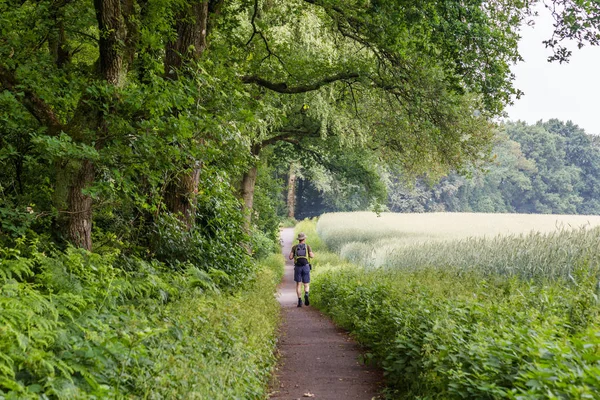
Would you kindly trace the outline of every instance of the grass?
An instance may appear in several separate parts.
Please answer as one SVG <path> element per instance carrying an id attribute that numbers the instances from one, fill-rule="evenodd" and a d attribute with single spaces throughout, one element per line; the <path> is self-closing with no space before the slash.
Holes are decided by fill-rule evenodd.
<path id="1" fill-rule="evenodd" d="M 384 214 L 379 218 L 370 213 L 341 213 L 324 215 L 319 221 L 317 229 L 325 244 L 350 261 L 364 266 L 409 269 L 426 267 L 453 268 L 464 271 L 478 270 L 483 273 L 508 275 L 539 279 L 573 278 L 573 267 L 585 261 L 592 266 L 600 265 L 600 216 L 564 216 L 546 215 L 447 213 L 425 214 Z"/>
<path id="2" fill-rule="evenodd" d="M 400 245 L 411 245 L 434 241 L 441 241 L 463 239 L 474 237 L 491 237 L 510 234 L 526 234 L 532 232 L 551 232 L 561 229 L 600 226 L 600 216 L 556 215 L 463 213 L 381 213 L 380 216 L 371 212 L 354 212 L 352 213 L 329 213 L 320 217 L 317 227 L 317 232 L 328 248 L 338 252 L 343 245 L 354 241 L 374 243 L 380 240 L 392 241 Z"/>

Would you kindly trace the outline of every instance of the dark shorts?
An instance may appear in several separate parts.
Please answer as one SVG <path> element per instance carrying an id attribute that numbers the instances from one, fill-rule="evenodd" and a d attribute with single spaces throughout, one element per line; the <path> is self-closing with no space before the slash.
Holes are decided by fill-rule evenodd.
<path id="1" fill-rule="evenodd" d="M 310 283 L 310 267 L 307 263 L 306 265 L 299 266 L 295 266 L 294 269 L 294 282 Z"/>

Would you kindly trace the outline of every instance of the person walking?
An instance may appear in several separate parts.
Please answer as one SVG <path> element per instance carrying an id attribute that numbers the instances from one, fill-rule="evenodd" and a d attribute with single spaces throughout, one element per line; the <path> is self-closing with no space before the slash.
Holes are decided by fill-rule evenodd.
<path id="1" fill-rule="evenodd" d="M 299 233 L 297 239 L 299 243 L 293 246 L 289 255 L 289 259 L 294 261 L 294 280 L 296 283 L 296 290 L 298 298 L 298 307 L 302 307 L 303 304 L 302 299 L 302 284 L 304 284 L 304 303 L 307 307 L 310 304 L 309 299 L 310 273 L 311 268 L 310 265 L 310 258 L 314 258 L 314 254 L 306 241 L 307 236 L 303 233 Z"/>

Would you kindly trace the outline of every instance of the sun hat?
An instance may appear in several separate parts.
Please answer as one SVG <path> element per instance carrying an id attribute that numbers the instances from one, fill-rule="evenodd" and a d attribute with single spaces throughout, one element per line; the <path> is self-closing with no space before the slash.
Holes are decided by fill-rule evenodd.
<path id="1" fill-rule="evenodd" d="M 299 232 L 298 237 L 297 239 L 299 240 L 303 240 L 307 238 L 307 237 L 304 233 L 300 233 Z"/>

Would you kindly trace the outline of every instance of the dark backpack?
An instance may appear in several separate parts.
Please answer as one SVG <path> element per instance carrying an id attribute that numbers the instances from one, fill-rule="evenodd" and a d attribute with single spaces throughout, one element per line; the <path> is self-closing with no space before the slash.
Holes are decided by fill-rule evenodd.
<path id="1" fill-rule="evenodd" d="M 298 244 L 296 248 L 296 258 L 307 258 L 307 248 L 306 243 L 300 243 L 302 244 Z"/>

